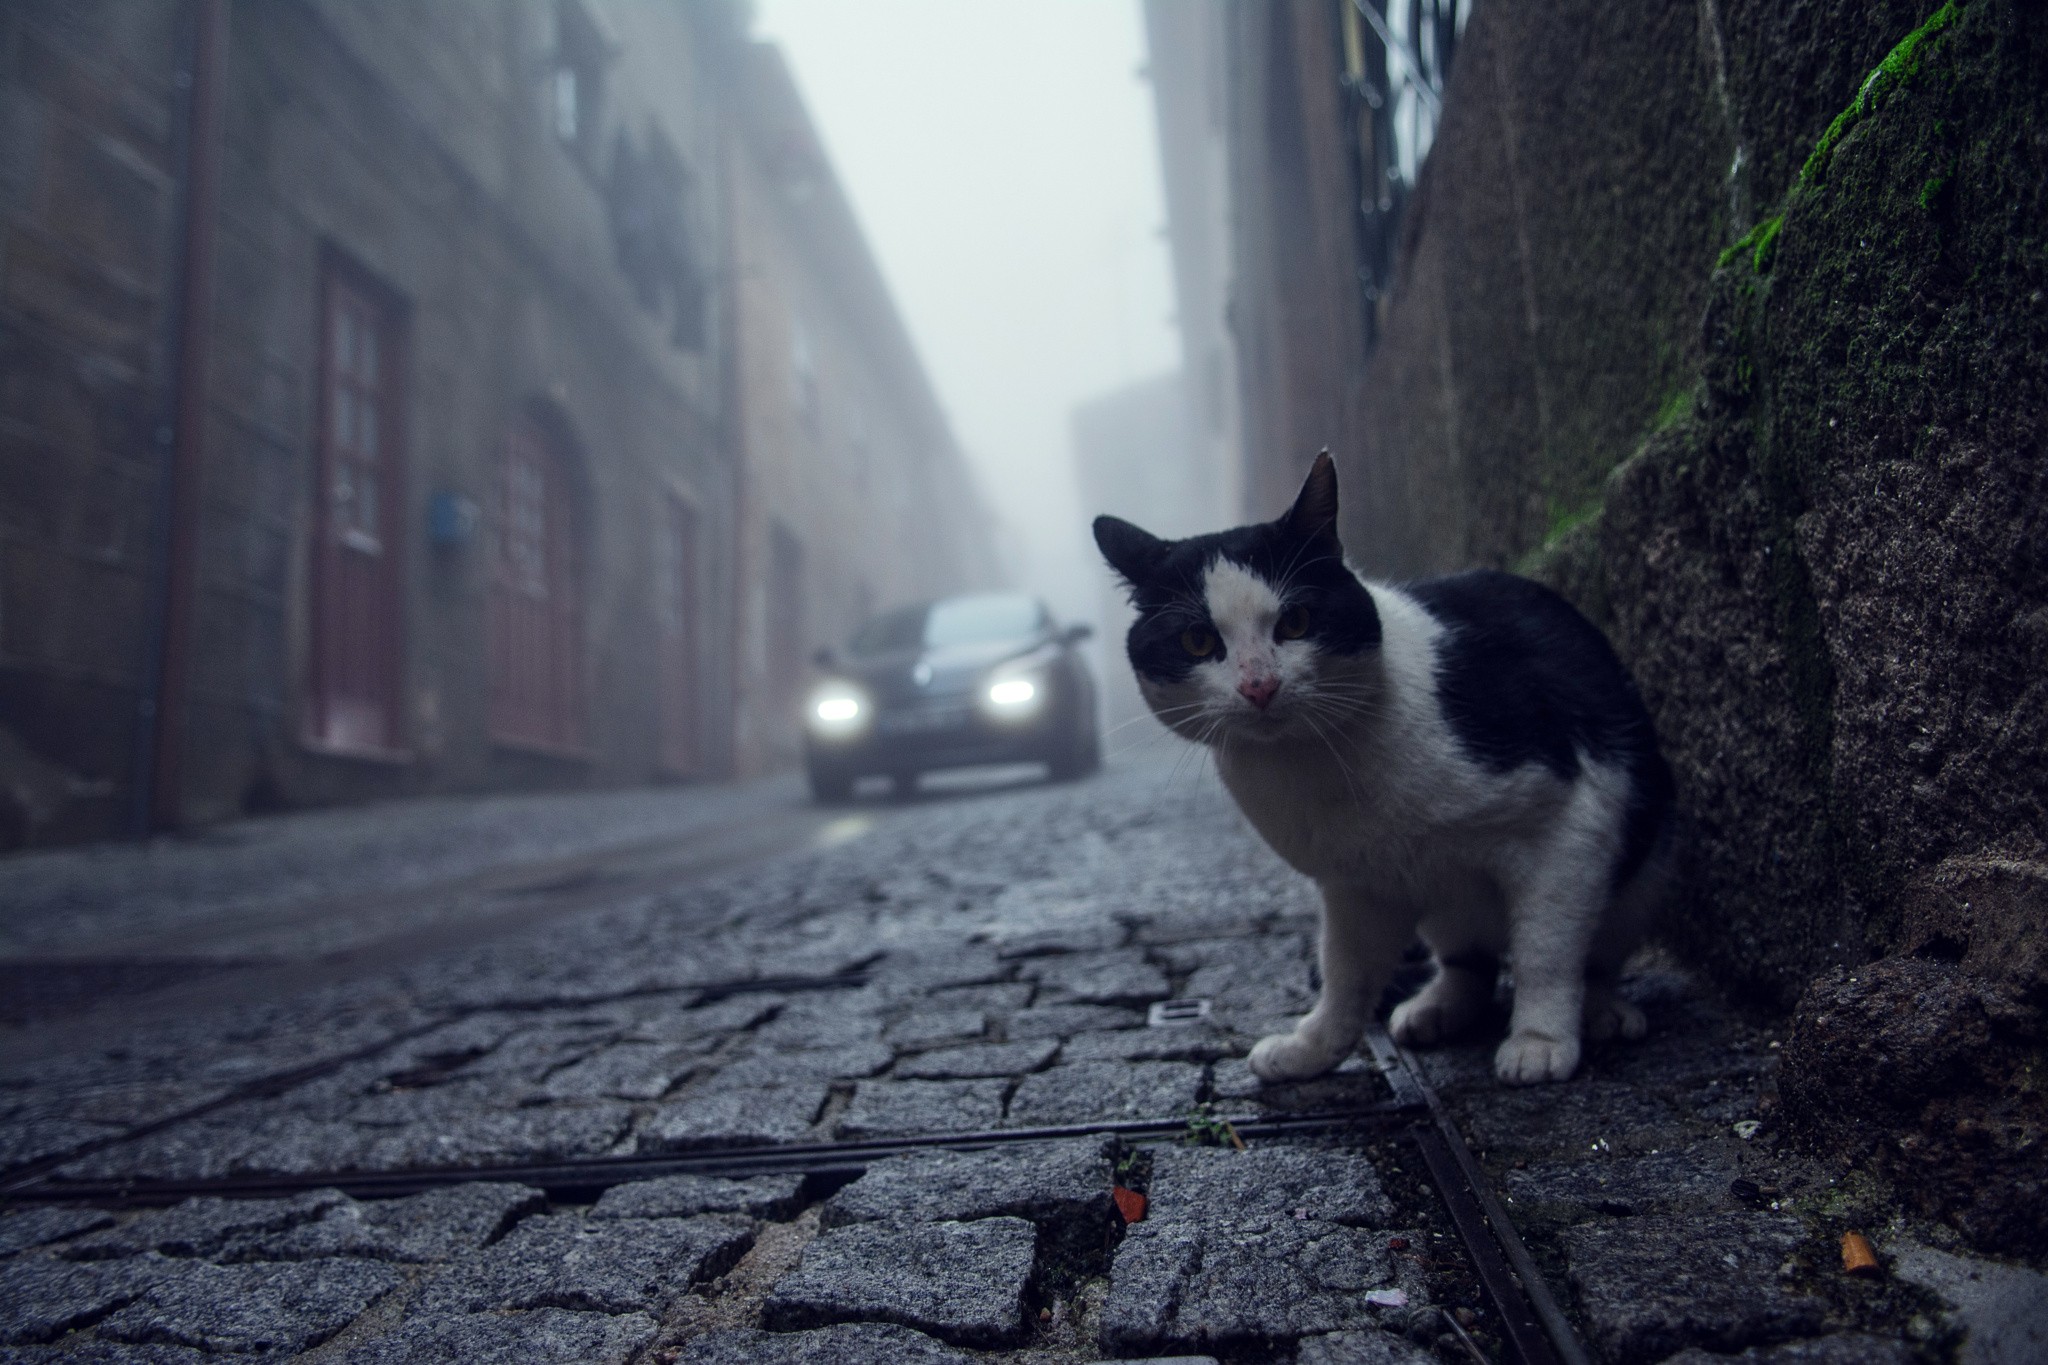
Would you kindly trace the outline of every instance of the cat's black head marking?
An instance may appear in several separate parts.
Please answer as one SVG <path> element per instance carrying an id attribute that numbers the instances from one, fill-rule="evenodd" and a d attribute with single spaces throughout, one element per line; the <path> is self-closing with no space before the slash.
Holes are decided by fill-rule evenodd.
<path id="1" fill-rule="evenodd" d="M 1289 614 L 1286 625 L 1302 629 L 1286 638 L 1308 640 L 1329 654 L 1356 655 L 1379 645 L 1380 623 L 1369 593 L 1345 564 L 1337 532 L 1338 502 L 1335 468 L 1326 450 L 1317 456 L 1292 507 L 1276 520 L 1176 541 L 1161 539 L 1118 517 L 1098 516 L 1093 525 L 1095 540 L 1111 567 L 1124 579 L 1139 615 L 1126 641 L 1132 664 L 1140 676 L 1162 684 L 1183 681 L 1201 663 L 1220 662 L 1226 653 L 1221 644 L 1207 654 L 1192 653 L 1183 638 L 1190 630 L 1218 632 L 1222 623 L 1212 620 L 1207 588 L 1211 566 L 1223 560 L 1249 571 L 1270 586 Z"/>

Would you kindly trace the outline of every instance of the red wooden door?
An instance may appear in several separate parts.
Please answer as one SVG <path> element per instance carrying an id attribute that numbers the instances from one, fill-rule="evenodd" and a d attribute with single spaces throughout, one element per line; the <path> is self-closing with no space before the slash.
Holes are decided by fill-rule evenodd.
<path id="1" fill-rule="evenodd" d="M 682 498 L 670 494 L 666 501 L 659 567 L 660 658 L 659 662 L 661 762 L 666 771 L 679 775 L 691 774 L 697 766 L 697 715 L 698 519 L 696 509 Z"/>
<path id="2" fill-rule="evenodd" d="M 522 417 L 507 439 L 495 500 L 496 550 L 491 600 L 491 727 L 495 739 L 557 751 L 581 752 L 584 744 L 584 674 L 580 555 L 567 462 L 559 446 L 536 420 Z"/>
<path id="3" fill-rule="evenodd" d="M 324 279 L 315 543 L 312 569 L 311 658 L 308 729 L 314 743 L 347 751 L 390 752 L 401 747 L 402 644 L 400 586 L 402 482 L 398 326 L 391 307 L 332 265 Z"/>

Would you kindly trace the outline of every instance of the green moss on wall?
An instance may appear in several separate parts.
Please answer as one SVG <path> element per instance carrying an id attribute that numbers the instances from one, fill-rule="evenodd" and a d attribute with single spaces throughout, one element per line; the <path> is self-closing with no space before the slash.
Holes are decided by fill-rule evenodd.
<path id="1" fill-rule="evenodd" d="M 1858 123 L 1876 108 L 1879 100 L 1890 89 L 1920 73 L 1923 49 L 1932 39 L 1952 26 L 1961 12 L 1957 0 L 1948 0 L 1929 19 L 1899 42 L 1866 78 L 1853 101 L 1835 117 L 1801 168 L 1800 184 L 1813 184 L 1824 180 L 1836 146 Z"/>

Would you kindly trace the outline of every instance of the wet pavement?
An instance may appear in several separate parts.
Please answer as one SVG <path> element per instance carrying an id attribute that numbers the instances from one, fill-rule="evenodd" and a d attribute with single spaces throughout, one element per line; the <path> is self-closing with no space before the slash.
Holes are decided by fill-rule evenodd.
<path id="1" fill-rule="evenodd" d="M 134 1362 L 301 1358 L 320 1361 L 829 1362 L 1163 1358 L 1337 1362 L 1513 1359 L 1518 1348 L 1411 1131 L 1432 1121 L 1367 1057 L 1305 1086 L 1260 1087 L 1241 1058 L 1312 1000 L 1313 892 L 1263 850 L 1210 780 L 1159 762 L 1123 765 L 1081 785 L 1017 785 L 821 814 L 770 783 L 721 806 L 718 792 L 579 798 L 320 816 L 247 836 L 299 854 L 207 864 L 202 845 L 171 850 L 180 872 L 154 893 L 142 855 L 0 873 L 23 905 L 16 951 L 91 957 L 96 936 L 132 943 L 154 912 L 243 975 L 215 1000 L 191 980 L 15 1025 L 0 1073 L 0 1161 L 14 1198 L 0 1218 L 0 1360 Z M 1568 1085 L 1515 1091 L 1493 1081 L 1484 1042 L 1412 1058 L 1570 1323 L 1553 1359 L 1827 1361 L 2039 1359 L 2041 1276 L 1959 1256 L 1950 1235 L 1893 1218 L 1878 1190 L 1781 1148 L 1767 1108 L 1774 1035 L 1653 961 L 1627 982 L 1655 1025 L 1647 1041 L 1598 1047 Z M 1888 1273 L 1849 1277 L 1836 1247 L 1852 1227 L 1876 1240 Z M 211 1193 L 135 1206 L 163 1181 L 227 1182 Z M 334 919 L 283 973 L 291 926 Z M 391 907 L 441 927 L 420 938 Z"/>

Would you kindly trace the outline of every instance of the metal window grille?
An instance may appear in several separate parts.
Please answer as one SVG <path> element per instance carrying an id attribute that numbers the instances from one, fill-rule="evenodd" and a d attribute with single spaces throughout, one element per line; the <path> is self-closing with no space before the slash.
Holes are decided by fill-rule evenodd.
<path id="1" fill-rule="evenodd" d="M 1441 116 L 1444 90 L 1472 0 L 1337 0 L 1342 54 L 1345 132 L 1355 174 L 1358 278 L 1367 347 L 1375 343 L 1393 285 L 1401 218 L 1431 148 Z"/>

